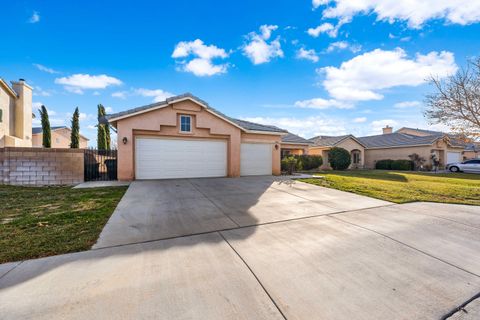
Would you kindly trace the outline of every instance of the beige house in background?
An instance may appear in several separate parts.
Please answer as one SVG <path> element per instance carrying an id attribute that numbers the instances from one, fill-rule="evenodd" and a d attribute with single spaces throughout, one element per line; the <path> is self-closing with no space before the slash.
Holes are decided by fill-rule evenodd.
<path id="1" fill-rule="evenodd" d="M 313 144 L 309 147 L 308 154 L 313 155 L 318 155 L 322 156 L 323 160 L 323 165 L 319 168 L 325 170 L 331 169 L 328 159 L 328 153 L 331 148 L 335 147 L 339 147 L 345 149 L 350 152 L 351 158 L 351 163 L 350 168 L 354 169 L 357 168 L 364 168 L 365 147 L 357 138 L 352 135 L 344 135 L 342 136 L 319 136 L 309 139 Z"/>
<path id="2" fill-rule="evenodd" d="M 258 175 L 280 175 L 280 157 L 282 138 L 288 132 L 273 126 L 263 125 L 232 118 L 213 108 L 199 98 L 188 93 L 169 98 L 164 101 L 105 116 L 109 123 L 117 129 L 118 149 L 118 180 L 215 177 L 232 177 Z"/>
<path id="3" fill-rule="evenodd" d="M 64 126 L 58 126 L 56 127 L 51 127 L 51 148 L 70 148 L 71 136 L 71 128 Z M 32 130 L 32 147 L 43 147 L 42 142 L 43 144 L 43 132 L 41 127 L 33 127 Z M 89 139 L 81 135 L 80 134 L 80 139 L 79 148 L 83 149 L 87 148 Z"/>
<path id="4" fill-rule="evenodd" d="M 383 129 L 383 134 L 363 137 L 354 137 L 353 135 L 331 136 L 319 136 L 309 139 L 313 144 L 308 147 L 308 154 L 315 155 L 321 155 L 324 161 L 321 169 L 331 169 L 328 163 L 328 152 L 333 147 L 340 147 L 349 151 L 351 155 L 352 161 L 350 168 L 361 168 L 374 169 L 377 161 L 389 159 L 394 160 L 409 160 L 409 155 L 415 153 L 426 159 L 425 166 L 429 167 L 433 165 L 432 154 L 435 154 L 437 158 L 440 162 L 440 166 L 444 166 L 449 163 L 457 162 L 473 158 L 480 157 L 480 147 L 474 143 L 466 143 L 456 138 L 452 135 L 446 134 L 441 132 L 410 128 L 402 128 L 393 133 L 393 128 L 388 126 Z"/>
<path id="5" fill-rule="evenodd" d="M 32 147 L 32 88 L 22 79 L 16 82 L 12 82 L 12 88 L 2 79 L 0 79 L 0 147 Z"/>

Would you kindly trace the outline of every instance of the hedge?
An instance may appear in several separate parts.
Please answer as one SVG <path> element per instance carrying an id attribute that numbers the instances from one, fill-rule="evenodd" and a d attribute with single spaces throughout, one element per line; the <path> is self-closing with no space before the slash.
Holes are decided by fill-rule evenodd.
<path id="1" fill-rule="evenodd" d="M 385 160 L 380 160 L 376 162 L 375 167 L 376 169 L 383 170 L 392 170 L 407 171 L 414 170 L 414 162 L 410 160 L 405 160 L 401 159 L 399 160 L 383 159 Z"/>
<path id="2" fill-rule="evenodd" d="M 282 171 L 286 171 L 288 172 L 293 169 L 298 171 L 301 170 L 310 170 L 317 169 L 323 164 L 323 160 L 321 156 L 315 155 L 291 155 L 281 160 L 281 165 Z"/>

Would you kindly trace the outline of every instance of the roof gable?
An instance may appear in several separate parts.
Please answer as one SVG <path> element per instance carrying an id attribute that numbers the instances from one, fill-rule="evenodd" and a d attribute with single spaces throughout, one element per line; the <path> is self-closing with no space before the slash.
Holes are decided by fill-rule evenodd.
<path id="1" fill-rule="evenodd" d="M 209 105 L 205 101 L 189 93 L 184 94 L 168 98 L 164 101 L 139 107 L 125 111 L 109 115 L 104 118 L 109 122 L 112 123 L 122 119 L 163 108 L 182 101 L 189 100 L 204 108 L 208 112 L 233 125 L 243 131 L 257 133 L 282 134 L 286 134 L 287 131 L 274 126 L 259 124 L 229 117 Z"/>
<path id="2" fill-rule="evenodd" d="M 300 144 L 311 145 L 313 144 L 313 142 L 309 140 L 303 138 L 297 135 L 296 135 L 289 132 L 287 134 L 282 137 L 282 143 Z"/>
<path id="3" fill-rule="evenodd" d="M 310 139 L 309 140 L 313 142 L 313 147 L 334 147 L 341 143 L 342 142 L 347 139 L 351 139 L 353 140 L 364 147 L 366 147 L 367 146 L 358 139 L 352 135 L 343 135 L 341 136 L 317 136 Z"/>
<path id="4" fill-rule="evenodd" d="M 6 92 L 12 96 L 12 97 L 17 98 L 18 98 L 18 96 L 16 92 L 1 78 L 0 79 L 0 87 L 3 87 L 5 92 Z"/>

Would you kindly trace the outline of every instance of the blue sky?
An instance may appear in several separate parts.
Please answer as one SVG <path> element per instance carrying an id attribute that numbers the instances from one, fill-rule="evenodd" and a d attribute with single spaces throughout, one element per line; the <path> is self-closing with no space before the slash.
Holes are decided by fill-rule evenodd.
<path id="1" fill-rule="evenodd" d="M 431 74 L 444 78 L 480 53 L 480 0 L 439 1 L 433 0 L 413 1 L 383 0 L 366 0 L 360 3 L 354 0 L 272 1 L 240 1 L 227 3 L 218 1 L 138 1 L 11 1 L 3 4 L 0 14 L 0 25 L 4 31 L 0 51 L 0 77 L 8 81 L 24 78 L 35 88 L 34 105 L 45 104 L 50 111 L 52 125 L 69 125 L 69 118 L 75 107 L 79 107 L 82 114 L 81 132 L 95 142 L 96 104 L 103 103 L 111 113 L 161 100 L 169 95 L 191 92 L 230 116 L 276 125 L 306 137 L 322 134 L 336 135 L 348 133 L 363 135 L 380 133 L 383 125 L 428 127 L 422 113 L 424 96 L 433 89 L 423 81 Z"/>

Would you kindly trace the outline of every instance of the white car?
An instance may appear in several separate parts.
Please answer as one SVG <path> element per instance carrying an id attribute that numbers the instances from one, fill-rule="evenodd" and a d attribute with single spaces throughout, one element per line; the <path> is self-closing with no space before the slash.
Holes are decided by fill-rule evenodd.
<path id="1" fill-rule="evenodd" d="M 462 162 L 454 163 L 447 164 L 446 168 L 452 172 L 473 172 L 480 173 L 480 159 L 470 159 L 472 160 L 467 160 Z"/>

